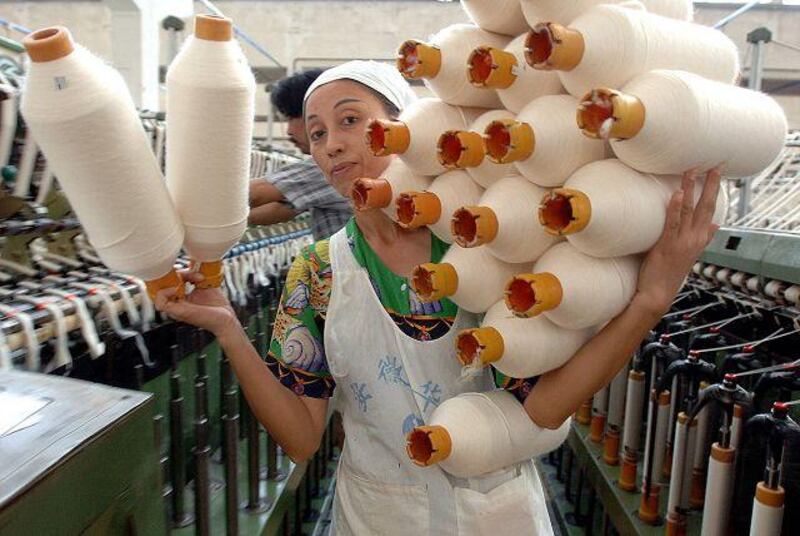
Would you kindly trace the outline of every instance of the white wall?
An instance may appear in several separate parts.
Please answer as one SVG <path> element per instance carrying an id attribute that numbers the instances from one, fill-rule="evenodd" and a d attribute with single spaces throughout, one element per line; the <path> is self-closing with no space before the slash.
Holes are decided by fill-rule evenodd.
<path id="1" fill-rule="evenodd" d="M 440 28 L 452 23 L 467 20 L 458 4 L 429 1 L 385 1 L 375 2 L 346 0 L 262 1 L 216 1 L 217 6 L 273 54 L 290 71 L 295 62 L 303 58 L 327 58 L 338 59 L 361 58 L 392 58 L 400 41 L 411 38 L 423 39 Z M 112 53 L 110 12 L 104 3 L 95 1 L 45 2 L 9 2 L 0 0 L 0 16 L 32 28 L 55 24 L 64 24 L 71 28 L 77 40 L 102 56 L 110 58 Z M 768 26 L 777 39 L 800 45 L 800 10 L 776 10 L 763 7 L 752 11 L 729 25 L 725 30 L 739 45 L 746 60 L 746 33 L 759 26 Z M 800 53 L 770 45 L 767 49 L 765 76 L 798 80 L 800 76 Z M 733 7 L 704 5 L 697 8 L 697 18 L 700 22 L 713 23 L 732 11 Z M 800 128 L 800 97 L 781 97 L 793 128 Z M 244 44 L 251 64 L 255 66 L 270 66 L 269 60 Z M 259 101 L 259 113 L 265 112 L 266 97 L 262 91 Z M 325 64 L 322 60 L 299 61 L 296 65 Z M 162 38 L 161 60 L 166 62 L 167 46 Z M 202 4 L 195 2 L 195 11 L 204 12 Z"/>

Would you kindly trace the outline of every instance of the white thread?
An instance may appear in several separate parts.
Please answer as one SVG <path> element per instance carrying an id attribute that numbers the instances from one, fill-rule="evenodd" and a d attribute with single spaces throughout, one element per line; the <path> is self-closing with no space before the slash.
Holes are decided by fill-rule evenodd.
<path id="1" fill-rule="evenodd" d="M 448 170 L 438 161 L 437 150 L 437 142 L 442 132 L 449 130 L 466 130 L 469 126 L 483 111 L 472 108 L 462 108 L 447 104 L 438 99 L 432 98 L 425 98 L 417 101 L 404 110 L 398 120 L 404 123 L 410 132 L 410 143 L 407 151 L 399 156 L 415 174 L 429 176 L 438 175 Z"/>
<path id="2" fill-rule="evenodd" d="M 461 0 L 461 4 L 471 21 L 484 30 L 505 35 L 515 36 L 523 32 L 528 28 L 521 9 L 519 0 Z"/>
<path id="3" fill-rule="evenodd" d="M 148 349 L 141 334 L 134 330 L 124 328 L 119 319 L 119 313 L 114 300 L 106 290 L 100 287 L 93 285 L 81 283 L 74 283 L 73 286 L 83 289 L 95 294 L 101 303 L 107 319 L 111 327 L 120 338 L 133 338 L 135 344 L 145 366 L 153 368 L 154 364 L 150 358 Z"/>
<path id="4" fill-rule="evenodd" d="M 47 373 L 64 366 L 71 370 L 73 359 L 69 347 L 69 330 L 64 313 L 59 305 L 53 301 L 57 298 L 36 298 L 29 296 L 20 296 L 19 299 L 32 304 L 38 307 L 42 306 L 51 314 L 56 339 L 55 344 L 54 361 L 45 372 Z"/>
<path id="5" fill-rule="evenodd" d="M 59 289 L 47 289 L 46 292 L 69 300 L 75 306 L 75 313 L 79 320 L 82 335 L 92 358 L 96 359 L 105 353 L 105 344 L 101 342 L 97 333 L 94 321 L 83 299 L 69 292 Z"/>
<path id="6" fill-rule="evenodd" d="M 622 4 L 628 0 L 522 0 L 521 5 L 523 13 L 528 23 L 532 27 L 541 22 L 555 22 L 563 24 L 567 24 L 586 11 L 599 4 Z M 651 12 L 679 20 L 692 21 L 693 9 L 693 2 L 689 0 L 639 0 Z"/>
<path id="7" fill-rule="evenodd" d="M 230 262 L 225 262 L 223 266 L 223 273 L 225 284 L 224 286 L 227 291 L 228 296 L 232 302 L 239 302 L 238 290 L 234 284 L 232 275 L 231 270 L 231 266 Z"/>
<path id="8" fill-rule="evenodd" d="M 515 163 L 518 172 L 532 182 L 543 187 L 559 186 L 578 168 L 589 163 L 606 157 L 606 146 L 585 136 L 576 127 L 574 115 L 579 101 L 565 94 L 541 97 L 533 101 L 523 109 L 517 117 L 517 121 L 530 125 L 534 132 L 535 140 L 534 154 L 529 158 Z"/>
<path id="9" fill-rule="evenodd" d="M 6 338 L 1 325 L 0 326 L 0 371 L 10 370 L 13 368 L 13 364 L 11 356 L 11 352 L 8 346 Z"/>
<path id="10" fill-rule="evenodd" d="M 753 500 L 753 511 L 749 535 L 752 536 L 781 536 L 785 506 L 782 503 L 781 506 L 774 506 L 763 503 L 757 499 Z"/>
<path id="11" fill-rule="evenodd" d="M 448 243 L 453 243 L 453 237 L 450 222 L 452 213 L 462 206 L 477 204 L 483 192 L 483 188 L 473 181 L 465 171 L 455 170 L 444 174 L 434 179 L 427 191 L 436 195 L 441 203 L 441 215 L 438 221 L 429 225 L 431 231 L 442 240 Z"/>
<path id="12" fill-rule="evenodd" d="M 764 289 L 764 293 L 769 297 L 777 300 L 781 300 L 783 298 L 782 294 L 785 289 L 785 285 L 782 281 L 776 280 L 771 280 L 765 285 Z"/>
<path id="13" fill-rule="evenodd" d="M 558 72 L 562 82 L 569 93 L 580 98 L 589 90 L 599 87 L 618 89 L 637 76 L 658 69 L 682 70 L 692 72 L 709 79 L 728 84 L 733 83 L 739 72 L 739 57 L 736 45 L 722 32 L 706 26 L 680 21 L 641 11 L 615 5 L 600 5 L 586 11 L 568 26 L 582 34 L 585 46 L 583 57 L 578 65 L 572 70 Z"/>
<path id="14" fill-rule="evenodd" d="M 662 236 L 666 219 L 666 211 L 670 198 L 681 185 L 681 177 L 669 176 L 658 177 L 637 172 L 614 158 L 588 164 L 579 170 L 566 181 L 563 187 L 584 193 L 591 203 L 591 215 L 586 228 L 567 236 L 568 241 L 582 253 L 597 257 L 615 257 L 644 252 L 650 249 Z M 724 222 L 728 207 L 727 197 L 724 189 L 720 189 L 713 221 L 719 225 Z M 696 202 L 702 193 L 703 181 L 699 179 L 695 187 L 694 195 Z"/>
<path id="15" fill-rule="evenodd" d="M 14 187 L 14 196 L 22 198 L 26 198 L 29 192 L 32 178 L 35 168 L 39 151 L 38 146 L 31 133 L 29 128 L 25 138 L 24 146 L 19 169 Z"/>
<path id="16" fill-rule="evenodd" d="M 552 246 L 561 240 L 561 238 L 548 234 L 538 220 L 534 208 L 543 199 L 547 191 L 517 175 L 510 175 L 487 189 L 478 204 L 493 210 L 498 223 L 497 236 L 485 246 L 492 254 L 504 262 L 513 263 L 532 263 Z"/>
<path id="17" fill-rule="evenodd" d="M 381 174 L 380 178 L 386 180 L 390 185 L 392 190 L 391 201 L 388 206 L 381 209 L 390 218 L 395 221 L 397 220 L 397 198 L 401 193 L 409 191 L 423 191 L 428 189 L 432 182 L 432 178 L 415 173 L 404 161 L 398 158 L 394 158 L 385 171 Z M 279 265 L 285 265 L 287 260 L 286 255 L 288 252 L 285 244 L 282 244 L 282 255 Z"/>
<path id="18" fill-rule="evenodd" d="M 571 423 L 569 419 L 556 430 L 548 430 L 535 425 L 522 405 L 508 392 L 499 390 L 485 393 L 466 393 L 449 399 L 440 405 L 431 416 L 429 425 L 445 427 L 450 437 L 452 445 L 450 456 L 439 464 L 443 470 L 457 477 L 470 477 L 486 474 L 548 452 L 556 448 L 565 440 Z"/>
<path id="19" fill-rule="evenodd" d="M 145 282 L 138 278 L 131 276 L 128 280 L 138 286 L 139 292 L 142 329 L 145 332 L 150 329 L 150 324 L 155 318 L 155 312 L 154 305 L 148 294 L 147 288 Z"/>
<path id="20" fill-rule="evenodd" d="M 17 106 L 16 89 L 8 85 L 4 85 L 0 88 L 8 97 L 0 103 L 0 139 L 0 167 L 7 165 L 10 159 L 16 134 L 17 126 Z"/>
<path id="21" fill-rule="evenodd" d="M 155 127 L 155 154 L 159 169 L 164 170 L 164 157 L 165 147 L 166 129 L 164 125 L 158 122 Z"/>
<path id="22" fill-rule="evenodd" d="M 445 255 L 441 262 L 451 264 L 458 275 L 458 286 L 456 292 L 449 298 L 461 308 L 474 313 L 484 312 L 498 301 L 503 298 L 506 284 L 511 277 L 530 268 L 530 264 L 523 265 L 506 263 L 493 256 L 487 248 L 482 247 L 466 249 L 453 245 Z"/>
<path id="23" fill-rule="evenodd" d="M 503 338 L 504 350 L 502 357 L 491 365 L 511 378 L 528 378 L 546 373 L 563 365 L 592 337 L 596 330 L 592 328 L 580 330 L 567 330 L 556 325 L 543 316 L 528 318 L 519 318 L 510 313 L 504 301 L 499 301 L 488 310 L 481 327 L 491 327 L 497 330 Z"/>
<path id="24" fill-rule="evenodd" d="M 643 172 L 662 174 L 677 174 L 693 167 L 705 171 L 723 162 L 726 176 L 739 177 L 755 174 L 769 165 L 780 153 L 784 145 L 787 126 L 783 110 L 773 99 L 764 94 L 742 88 L 711 81 L 690 73 L 679 71 L 655 71 L 639 77 L 627 84 L 622 91 L 640 99 L 646 111 L 644 126 L 634 138 L 621 141 L 611 140 L 611 146 L 618 158 L 628 165 Z"/>
<path id="25" fill-rule="evenodd" d="M 496 91 L 472 86 L 468 79 L 466 69 L 468 57 L 475 48 L 486 46 L 503 49 L 508 45 L 511 39 L 509 37 L 484 31 L 471 24 L 455 24 L 443 29 L 429 39 L 429 43 L 441 50 L 441 67 L 439 73 L 434 77 L 424 81 L 437 97 L 448 104 L 477 107 L 491 109 L 501 108 L 501 103 Z"/>
<path id="26" fill-rule="evenodd" d="M 504 107 L 514 113 L 519 113 L 528 103 L 541 96 L 563 94 L 565 90 L 562 84 L 558 73 L 554 71 L 548 71 L 535 69 L 528 64 L 525 58 L 525 52 L 527 37 L 527 32 L 514 39 L 505 50 L 515 56 L 517 61 L 517 66 L 514 72 L 516 79 L 509 88 L 497 89 L 497 93 Z"/>
<path id="27" fill-rule="evenodd" d="M 796 305 L 800 305 L 800 285 L 793 285 L 787 289 L 784 293 L 784 297 L 787 301 Z"/>
<path id="28" fill-rule="evenodd" d="M 735 463 L 724 463 L 711 456 L 709 460 L 707 483 L 704 505 L 704 513 L 702 517 L 701 536 L 711 536 L 725 533 L 727 529 L 735 482 Z M 759 536 L 767 536 L 760 532 Z"/>
<path id="29" fill-rule="evenodd" d="M 534 266 L 534 273 L 551 273 L 557 277 L 562 287 L 563 297 L 559 306 L 544 313 L 551 321 L 567 329 L 580 329 L 598 325 L 610 320 L 623 311 L 633 296 L 636 289 L 640 264 L 640 258 L 633 256 L 599 259 L 584 255 L 568 243 L 561 243 L 554 246 L 540 258 Z"/>
<path id="30" fill-rule="evenodd" d="M 474 181 L 486 189 L 496 182 L 511 173 L 513 169 L 513 164 L 496 164 L 486 157 L 479 166 L 465 169 L 466 171 Z M 476 119 L 469 128 L 470 131 L 483 135 L 488 125 L 495 121 L 514 120 L 516 119 L 515 115 L 508 111 L 504 110 L 492 110 L 483 114 Z"/>
<path id="31" fill-rule="evenodd" d="M 183 241 L 183 229 L 170 199 L 141 123 L 124 81 L 120 74 L 79 46 L 72 53 L 55 61 L 30 63 L 21 108 L 27 123 L 41 147 L 79 219 L 104 263 L 116 271 L 134 274 L 147 280 L 163 276 L 170 271 Z M 65 77 L 70 83 L 58 91 L 52 82 L 54 76 Z"/>
<path id="32" fill-rule="evenodd" d="M 5 304 L 0 304 L 0 312 L 4 313 L 7 317 L 16 319 L 22 330 L 26 341 L 26 366 L 29 371 L 36 372 L 40 371 L 40 344 L 37 338 L 34 323 L 30 315 Z"/>
<path id="33" fill-rule="evenodd" d="M 167 75 L 167 130 L 166 171 L 167 185 L 186 230 L 185 248 L 190 257 L 201 262 L 219 260 L 241 237 L 246 228 L 248 211 L 247 191 L 249 175 L 254 111 L 255 80 L 237 41 L 211 41 L 191 37 L 187 39 L 182 49 L 170 66 Z"/>
<path id="34" fill-rule="evenodd" d="M 106 278 L 98 277 L 91 278 L 91 280 L 112 288 L 118 291 L 120 296 L 120 299 L 127 314 L 129 323 L 133 325 L 140 324 L 141 322 L 141 317 L 134 301 L 129 291 L 125 288 L 123 284 L 117 282 Z"/>

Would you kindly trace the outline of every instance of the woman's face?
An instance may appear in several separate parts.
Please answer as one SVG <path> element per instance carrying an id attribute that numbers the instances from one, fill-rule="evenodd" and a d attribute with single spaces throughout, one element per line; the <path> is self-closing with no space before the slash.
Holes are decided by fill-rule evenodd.
<path id="1" fill-rule="evenodd" d="M 389 119 L 383 104 L 370 90 L 358 83 L 347 80 L 340 80 L 319 87 L 308 99 L 306 105 L 306 127 L 312 156 L 334 188 L 345 197 L 349 197 L 353 182 L 359 178 L 378 178 L 390 163 L 391 158 L 374 156 L 365 142 L 366 126 L 371 119 Z"/>

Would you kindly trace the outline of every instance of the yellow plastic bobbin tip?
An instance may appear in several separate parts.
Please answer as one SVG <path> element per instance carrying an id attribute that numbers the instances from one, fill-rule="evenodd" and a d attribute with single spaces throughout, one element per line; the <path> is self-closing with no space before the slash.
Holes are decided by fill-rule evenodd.
<path id="1" fill-rule="evenodd" d="M 407 435 L 406 451 L 412 462 L 421 467 L 427 467 L 441 462 L 445 460 L 450 456 L 452 449 L 452 440 L 445 427 L 433 425 L 435 426 L 422 426 L 414 429 Z"/>
<path id="2" fill-rule="evenodd" d="M 529 124 L 512 120 L 496 120 L 489 124 L 484 131 L 484 139 L 486 154 L 492 162 L 499 164 L 508 164 L 513 162 L 524 161 L 533 155 L 535 148 L 535 134 L 533 129 Z"/>
<path id="3" fill-rule="evenodd" d="M 73 52 L 75 45 L 70 32 L 66 27 L 60 26 L 54 26 L 35 31 L 26 36 L 23 40 L 23 44 L 32 62 L 37 63 L 43 63 L 56 60 L 64 57 Z"/>
<path id="4" fill-rule="evenodd" d="M 412 288 L 423 302 L 429 303 L 441 300 L 456 293 L 458 286 L 458 276 L 453 266 L 448 263 L 428 263 L 417 266 L 413 271 L 410 283 Z"/>
<path id="5" fill-rule="evenodd" d="M 366 142 L 375 156 L 387 156 L 395 154 L 403 154 L 408 150 L 411 140 L 411 134 L 407 125 L 400 121 L 395 121 L 379 119 L 374 119 L 368 124 L 366 132 Z"/>
<path id="6" fill-rule="evenodd" d="M 576 117 L 578 126 L 584 135 L 596 139 L 604 139 L 621 140 L 633 138 L 641 131 L 644 126 L 646 111 L 643 103 L 635 96 L 622 93 L 616 90 L 604 88 L 598 88 L 590 91 L 583 96 L 577 110 Z"/>
<path id="7" fill-rule="evenodd" d="M 516 80 L 517 59 L 513 54 L 497 48 L 482 46 L 473 50 L 468 59 L 467 75 L 471 84 L 476 87 L 496 89 L 508 89 Z"/>
<path id="8" fill-rule="evenodd" d="M 195 15 L 195 25 L 194 34 L 196 38 L 208 41 L 216 41 L 220 42 L 229 41 L 233 38 L 233 25 L 231 20 L 227 18 L 215 15 L 207 14 Z"/>
<path id="9" fill-rule="evenodd" d="M 204 262 L 200 264 L 198 272 L 204 276 L 204 280 L 195 285 L 199 289 L 219 288 L 224 280 L 223 265 L 223 260 L 208 262 Z"/>
<path id="10" fill-rule="evenodd" d="M 579 65 L 585 53 L 585 40 L 580 32 L 556 23 L 539 23 L 530 30 L 526 38 L 525 49 L 526 62 L 532 67 L 539 70 L 551 70 L 570 71 Z"/>
<path id="11" fill-rule="evenodd" d="M 427 191 L 423 192 L 412 191 L 402 193 L 397 199 L 397 222 L 401 227 L 409 229 L 414 229 L 429 225 L 434 224 L 440 220 L 442 208 L 440 198 L 435 194 Z"/>
<path id="12" fill-rule="evenodd" d="M 505 295 L 505 302 L 510 311 L 521 317 L 534 317 L 546 311 L 554 309 L 559 306 L 563 298 L 563 290 L 557 276 L 545 272 L 536 274 L 523 274 L 513 277 L 506 286 Z"/>
<path id="13" fill-rule="evenodd" d="M 438 47 L 416 40 L 408 40 L 399 47 L 396 63 L 397 68 L 403 76 L 409 79 L 417 79 L 434 78 L 439 74 L 442 63 L 442 57 L 440 49 Z"/>
<path id="14" fill-rule="evenodd" d="M 586 194 L 578 190 L 563 188 L 556 188 L 545 195 L 538 209 L 538 215 L 539 221 L 547 233 L 556 236 L 562 236 L 574 234 L 584 229 L 590 223 L 592 211 L 591 201 Z"/>
<path id="15" fill-rule="evenodd" d="M 351 198 L 356 209 L 361 211 L 387 207 L 391 204 L 393 193 L 391 184 L 385 179 L 375 179 L 363 178 L 355 180 L 351 192 Z"/>
<path id="16" fill-rule="evenodd" d="M 496 329 L 492 327 L 482 327 L 480 328 L 464 330 L 456 337 L 456 348 L 458 358 L 462 365 L 467 366 L 474 365 L 477 361 L 479 365 L 484 366 L 497 361 L 504 355 L 504 341 L 500 332 Z"/>
<path id="17" fill-rule="evenodd" d="M 659 510 L 660 488 L 658 485 L 651 485 L 649 496 L 642 495 L 638 515 L 643 522 L 649 525 L 655 525 L 659 520 Z"/>
<path id="18" fill-rule="evenodd" d="M 146 281 L 146 286 L 150 299 L 155 301 L 157 293 L 163 290 L 172 288 L 176 289 L 176 294 L 170 299 L 176 301 L 184 298 L 185 294 L 184 283 L 177 271 L 173 269 L 162 277 L 152 280 Z"/>
<path id="19" fill-rule="evenodd" d="M 440 137 L 437 144 L 437 155 L 440 163 L 445 167 L 449 169 L 464 169 L 477 167 L 481 165 L 485 159 L 486 151 L 483 136 L 477 132 L 451 130 L 443 133 Z"/>
<path id="20" fill-rule="evenodd" d="M 497 236 L 499 229 L 499 223 L 493 209 L 481 206 L 469 206 L 460 208 L 454 212 L 451 221 L 451 230 L 455 241 L 460 247 L 471 248 L 492 242 Z"/>

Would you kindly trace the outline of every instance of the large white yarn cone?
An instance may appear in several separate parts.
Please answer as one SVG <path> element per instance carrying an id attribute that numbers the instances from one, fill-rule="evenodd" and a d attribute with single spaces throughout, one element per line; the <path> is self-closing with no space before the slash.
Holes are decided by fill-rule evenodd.
<path id="1" fill-rule="evenodd" d="M 501 124 L 495 123 L 486 129 L 488 156 L 495 161 L 513 161 L 519 173 L 532 182 L 540 186 L 547 187 L 559 186 L 577 169 L 593 161 L 605 159 L 607 147 L 591 143 L 575 127 L 575 107 L 579 101 L 568 95 L 553 95 L 538 98 L 525 107 L 517 117 L 517 123 L 504 128 Z"/>
<path id="2" fill-rule="evenodd" d="M 592 163 L 582 168 L 566 181 L 563 188 L 555 190 L 540 206 L 540 219 L 552 232 L 565 235 L 570 243 L 581 252 L 596 257 L 616 257 L 644 252 L 653 247 L 663 233 L 666 217 L 666 209 L 672 195 L 681 185 L 680 176 L 657 176 L 637 172 L 614 158 Z M 728 205 L 725 189 L 721 187 L 713 220 L 718 225 L 724 223 Z M 700 199 L 703 183 L 699 180 L 695 190 L 695 198 Z"/>
<path id="3" fill-rule="evenodd" d="M 752 175 L 761 171 L 779 155 L 784 145 L 787 126 L 783 110 L 773 99 L 761 93 L 708 80 L 688 72 L 659 70 L 637 77 L 618 93 L 602 90 L 592 92 L 582 103 L 578 122 L 587 134 L 611 139 L 611 147 L 618 158 L 626 164 L 641 171 L 659 174 L 678 174 L 692 168 L 707 170 L 723 162 L 725 176 L 738 177 Z"/>
<path id="4" fill-rule="evenodd" d="M 521 7 L 528 24 L 532 27 L 541 22 L 555 22 L 563 24 L 571 23 L 579 15 L 595 6 L 602 4 L 622 4 L 637 5 L 629 0 L 521 0 Z M 690 21 L 693 17 L 693 0 L 640 0 L 649 12 L 684 21 Z"/>
<path id="5" fill-rule="evenodd" d="M 482 368 L 490 364 L 505 375 L 514 378 L 528 378 L 540 375 L 564 365 L 594 334 L 595 329 L 568 330 L 555 325 L 543 315 L 529 318 L 521 318 L 513 315 L 508 309 L 504 301 L 500 301 L 487 311 L 480 328 L 467 330 L 459 334 L 457 345 L 459 358 L 468 370 Z"/>
<path id="6" fill-rule="evenodd" d="M 203 262 L 218 261 L 240 238 L 246 228 L 249 209 L 247 198 L 254 112 L 255 81 L 241 49 L 230 33 L 231 21 L 210 16 L 197 16 L 195 36 L 189 37 L 167 71 L 167 128 L 166 171 L 167 185 L 186 229 L 185 249 L 193 259 Z M 213 38 L 212 30 L 224 31 L 226 25 L 228 29 L 227 37 Z"/>
<path id="7" fill-rule="evenodd" d="M 439 160 L 437 153 L 437 143 L 442 132 L 446 130 L 465 130 L 484 110 L 472 108 L 464 108 L 447 104 L 436 98 L 424 98 L 417 101 L 404 110 L 397 121 L 375 120 L 369 124 L 367 138 L 373 152 L 381 156 L 396 154 L 417 174 L 431 176 L 443 173 L 448 170 Z"/>
<path id="8" fill-rule="evenodd" d="M 549 430 L 535 425 L 521 404 L 508 392 L 500 390 L 484 393 L 467 393 L 449 399 L 434 410 L 427 426 L 415 428 L 409 435 L 407 447 L 409 454 L 416 463 L 427 466 L 438 463 L 443 470 L 455 476 L 465 478 L 481 475 L 502 469 L 554 450 L 566 439 L 570 425 L 569 419 L 557 430 Z"/>
<path id="9" fill-rule="evenodd" d="M 410 281 L 413 288 L 423 301 L 430 302 L 448 298 L 463 309 L 476 313 L 482 313 L 503 297 L 505 285 L 513 275 L 530 268 L 530 264 L 523 265 L 506 263 L 496 258 L 485 248 L 474 248 L 468 249 L 452 246 L 439 264 L 430 263 L 421 265 L 416 268 Z"/>
<path id="10" fill-rule="evenodd" d="M 409 191 L 424 191 L 431 185 L 432 178 L 416 174 L 400 158 L 394 158 L 379 178 L 369 178 L 359 179 L 355 182 L 351 195 L 354 204 L 357 210 L 380 209 L 394 221 L 397 217 L 397 198 L 401 193 Z"/>
<path id="11" fill-rule="evenodd" d="M 736 45 L 722 32 L 706 26 L 676 20 L 643 11 L 616 5 L 599 5 L 585 12 L 566 27 L 555 24 L 543 24 L 536 26 L 530 35 L 528 61 L 537 68 L 556 69 L 566 90 L 578 98 L 594 87 L 620 88 L 636 76 L 657 69 L 678 69 L 696 73 L 709 79 L 732 84 L 739 72 L 739 57 Z"/>
<path id="12" fill-rule="evenodd" d="M 547 232 L 535 216 L 535 209 L 546 194 L 546 190 L 517 175 L 513 175 L 505 178 L 488 188 L 476 206 L 462 207 L 452 215 L 453 236 L 460 246 L 468 248 L 483 246 L 499 259 L 509 263 L 532 263 L 560 239 Z"/>
<path id="13" fill-rule="evenodd" d="M 635 256 L 599 259 L 581 253 L 569 243 L 561 243 L 554 246 L 539 259 L 534 266 L 534 275 L 518 275 L 507 286 L 506 303 L 514 312 L 523 316 L 534 316 L 542 313 L 550 320 L 560 326 L 569 329 L 582 329 L 599 325 L 610 320 L 623 311 L 635 293 L 641 259 Z"/>
<path id="14" fill-rule="evenodd" d="M 505 110 L 492 110 L 482 114 L 473 122 L 468 131 L 447 131 L 440 136 L 438 143 L 439 158 L 448 168 L 465 169 L 475 182 L 487 188 L 509 174 L 513 168 L 513 164 L 498 164 L 487 158 L 483 135 L 487 126 L 496 121 L 507 123 L 515 121 L 515 115 Z"/>
<path id="15" fill-rule="evenodd" d="M 471 21 L 482 29 L 487 31 L 510 36 L 515 36 L 527 30 L 527 23 L 522 12 L 519 0 L 461 0 L 461 4 Z"/>
<path id="16" fill-rule="evenodd" d="M 427 225 L 434 234 L 442 240 L 448 243 L 453 243 L 453 238 L 451 230 L 450 215 L 462 206 L 476 204 L 484 192 L 483 188 L 473 181 L 465 171 L 455 170 L 446 173 L 434 179 L 426 191 L 412 191 L 402 193 L 396 201 L 398 209 L 397 220 L 402 226 L 409 228 L 416 228 Z"/>
<path id="17" fill-rule="evenodd" d="M 468 75 L 474 86 L 495 89 L 504 107 L 517 114 L 532 100 L 545 95 L 561 94 L 565 92 L 558 72 L 535 69 L 527 63 L 525 53 L 528 35 L 526 33 L 517 37 L 503 50 L 487 47 L 479 47 L 469 56 Z"/>
<path id="18" fill-rule="evenodd" d="M 162 176 L 123 78 L 104 62 L 81 47 L 73 44 L 66 28 L 50 28 L 33 33 L 26 41 L 32 61 L 29 65 L 21 106 L 23 116 L 46 157 L 99 256 L 110 269 L 154 281 L 171 273 L 184 237 L 183 227 L 166 189 Z M 64 53 L 56 58 L 48 54 L 49 44 Z"/>
<path id="19" fill-rule="evenodd" d="M 453 105 L 487 108 L 501 108 L 501 103 L 496 92 L 472 86 L 467 79 L 465 66 L 471 51 L 480 46 L 487 46 L 503 49 L 510 43 L 510 37 L 485 31 L 471 24 L 456 24 L 443 29 L 429 39 L 428 43 L 408 41 L 401 45 L 399 52 L 398 67 L 402 74 L 409 78 L 424 79 L 426 84 L 440 100 Z"/>

